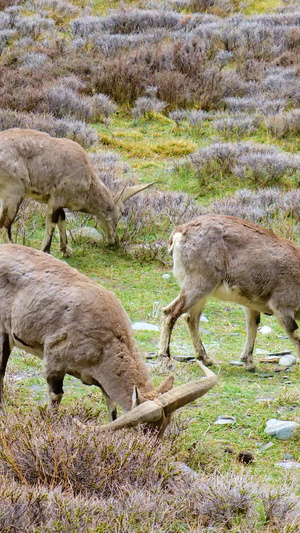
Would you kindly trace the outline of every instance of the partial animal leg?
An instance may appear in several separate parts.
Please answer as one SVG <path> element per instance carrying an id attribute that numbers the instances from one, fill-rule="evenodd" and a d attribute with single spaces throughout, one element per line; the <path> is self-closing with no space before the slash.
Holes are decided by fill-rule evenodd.
<path id="1" fill-rule="evenodd" d="M 12 243 L 11 228 L 14 220 L 18 211 L 20 205 L 24 198 L 25 197 L 18 194 L 19 193 L 15 193 L 9 197 L 2 197 L 2 202 L 0 214 L 0 228 L 4 227 L 6 231 L 7 237 L 8 242 Z"/>
<path id="2" fill-rule="evenodd" d="M 254 345 L 257 333 L 257 331 L 260 321 L 260 312 L 245 307 L 246 329 L 246 339 L 241 357 L 241 361 L 245 362 L 245 368 L 250 371 L 253 371 L 255 368 L 253 357 L 253 353 Z"/>
<path id="3" fill-rule="evenodd" d="M 45 342 L 44 349 L 44 355 L 43 359 L 44 367 L 44 374 L 48 384 L 49 408 L 53 410 L 59 407 L 64 391 L 63 390 L 63 382 L 66 371 L 64 366 L 62 354 L 65 350 L 67 339 L 67 333 L 63 331 L 52 336 Z"/>
<path id="4" fill-rule="evenodd" d="M 50 253 L 51 246 L 53 234 L 54 232 L 55 226 L 58 222 L 60 208 L 54 209 L 53 206 L 52 202 L 49 202 L 48 205 L 46 219 L 46 225 L 44 239 L 42 245 L 42 250 L 47 253 Z"/>
<path id="5" fill-rule="evenodd" d="M 206 299 L 203 299 L 194 306 L 186 316 L 184 316 L 194 348 L 195 357 L 203 362 L 207 366 L 217 363 L 212 358 L 208 357 L 204 346 L 201 340 L 200 335 L 199 326 L 200 328 L 200 318 L 206 302 Z"/>
<path id="6" fill-rule="evenodd" d="M 68 243 L 66 229 L 66 219 L 65 212 L 63 208 L 61 208 L 57 210 L 58 214 L 58 226 L 60 238 L 60 250 L 64 257 L 68 257 L 72 254 L 72 250 Z"/>
<path id="7" fill-rule="evenodd" d="M 111 400 L 111 398 L 104 393 L 106 405 L 109 413 L 109 421 L 113 421 L 117 419 L 117 412 L 116 403 Z"/>
<path id="8" fill-rule="evenodd" d="M 63 379 L 65 378 L 58 375 L 49 375 L 46 377 L 48 385 L 49 408 L 49 409 L 53 410 L 57 409 L 61 401 L 64 392 L 63 389 Z"/>
<path id="9" fill-rule="evenodd" d="M 9 336 L 5 333 L 0 334 L 0 409 L 1 407 L 3 413 L 5 414 L 5 408 L 3 394 L 3 385 L 5 372 L 8 360 L 11 352 L 9 340 Z"/>
<path id="10" fill-rule="evenodd" d="M 284 329 L 297 350 L 298 357 L 300 357 L 300 338 L 298 330 L 298 325 L 295 319 L 295 315 L 293 309 L 284 309 L 282 308 L 277 310 L 273 308 L 272 309 L 279 323 Z"/>
<path id="11" fill-rule="evenodd" d="M 192 307 L 199 303 L 199 307 L 201 308 L 201 302 L 205 302 L 206 297 L 211 293 L 214 288 L 214 283 L 203 279 L 201 286 L 195 286 L 195 280 L 185 280 L 184 284 L 178 297 L 173 302 L 163 309 L 162 329 L 161 331 L 159 351 L 159 356 L 170 358 L 170 339 L 173 328 L 177 320 L 181 315 L 190 311 Z M 192 329 L 194 333 L 195 326 L 193 324 Z"/>

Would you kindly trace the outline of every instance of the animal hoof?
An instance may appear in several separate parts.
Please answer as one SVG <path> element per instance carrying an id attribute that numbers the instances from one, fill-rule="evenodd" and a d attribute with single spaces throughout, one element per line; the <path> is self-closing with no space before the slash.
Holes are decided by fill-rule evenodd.
<path id="1" fill-rule="evenodd" d="M 65 250 L 62 251 L 63 258 L 64 257 L 70 257 L 72 254 L 72 250 L 70 246 L 67 246 Z"/>
<path id="2" fill-rule="evenodd" d="M 206 358 L 208 359 L 201 359 L 202 363 L 206 366 L 209 366 L 218 365 L 217 361 L 215 361 L 215 360 L 211 358 Z"/>

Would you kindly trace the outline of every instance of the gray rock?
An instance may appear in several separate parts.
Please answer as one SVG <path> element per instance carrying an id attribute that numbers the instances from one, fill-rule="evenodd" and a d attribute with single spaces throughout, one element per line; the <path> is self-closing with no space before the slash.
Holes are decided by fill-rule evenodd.
<path id="1" fill-rule="evenodd" d="M 162 275 L 162 278 L 165 279 L 170 279 L 171 278 L 171 274 L 167 273 L 166 273 Z"/>
<path id="2" fill-rule="evenodd" d="M 193 355 L 188 355 L 176 354 L 178 355 L 173 355 L 173 359 L 180 362 L 189 362 L 196 359 L 195 358 Z"/>
<path id="3" fill-rule="evenodd" d="M 278 364 L 281 366 L 286 368 L 291 366 L 295 364 L 297 360 L 292 354 L 285 354 L 279 358 Z"/>
<path id="4" fill-rule="evenodd" d="M 258 327 L 258 332 L 264 334 L 268 334 L 272 332 L 272 329 L 268 326 L 263 326 L 259 328 Z"/>
<path id="5" fill-rule="evenodd" d="M 274 446 L 274 443 L 272 442 L 268 442 L 268 443 L 262 446 L 261 446 L 259 451 L 265 451 L 269 449 Z"/>
<path id="6" fill-rule="evenodd" d="M 229 363 L 234 366 L 243 366 L 243 362 L 242 362 L 238 360 L 230 360 Z"/>
<path id="7" fill-rule="evenodd" d="M 295 461 L 287 460 L 288 461 L 283 461 L 276 463 L 275 462 L 275 466 L 279 466 L 287 470 L 293 469 L 297 469 L 300 468 L 300 463 Z"/>
<path id="8" fill-rule="evenodd" d="M 236 418 L 232 416 L 228 415 L 219 415 L 214 423 L 214 424 L 223 425 L 231 425 L 235 423 L 236 422 Z"/>
<path id="9" fill-rule="evenodd" d="M 155 352 L 148 352 L 145 357 L 147 358 L 145 359 L 153 359 L 157 357 L 157 353 Z"/>
<path id="10" fill-rule="evenodd" d="M 284 453 L 284 458 L 285 462 L 287 460 L 293 460 L 294 462 L 294 458 L 292 454 L 287 453 L 285 455 Z"/>
<path id="11" fill-rule="evenodd" d="M 144 322 L 135 322 L 137 323 L 133 323 L 132 326 L 133 330 L 142 330 L 155 331 L 159 331 L 159 327 L 156 325 L 151 324 Z"/>
<path id="12" fill-rule="evenodd" d="M 299 425 L 299 424 L 293 421 L 284 421 L 276 419 L 269 419 L 266 424 L 265 433 L 272 436 L 276 436 L 280 440 L 288 440 L 292 438 L 294 432 Z"/>
<path id="13" fill-rule="evenodd" d="M 177 462 L 171 462 L 172 465 L 176 467 L 176 468 L 180 473 L 184 474 L 193 479 L 199 477 L 199 474 L 194 470 L 184 463 L 180 461 L 175 461 Z"/>
<path id="14" fill-rule="evenodd" d="M 91 242 L 99 242 L 103 241 L 103 238 L 96 228 L 85 226 L 73 230 L 71 231 L 71 235 L 76 241 L 76 237 L 81 237 L 79 238 L 85 239 Z"/>

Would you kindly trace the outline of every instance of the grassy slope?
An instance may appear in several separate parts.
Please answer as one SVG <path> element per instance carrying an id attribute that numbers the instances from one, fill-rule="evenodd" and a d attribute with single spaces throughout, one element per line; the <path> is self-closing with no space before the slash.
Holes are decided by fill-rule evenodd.
<path id="1" fill-rule="evenodd" d="M 300 369 L 294 368 L 289 372 L 274 373 L 271 378 L 264 378 L 263 374 L 270 371 L 270 366 L 258 364 L 258 374 L 249 374 L 242 368 L 230 366 L 229 360 L 238 358 L 245 338 L 243 310 L 229 303 L 209 302 L 205 314 L 209 321 L 201 324 L 207 331 L 202 335 L 208 352 L 221 362 L 219 385 L 203 399 L 183 410 L 179 416 L 184 420 L 189 420 L 182 452 L 183 458 L 195 468 L 207 471 L 237 469 L 243 468 L 232 455 L 224 454 L 227 445 L 236 452 L 247 449 L 255 454 L 255 462 L 248 467 L 251 476 L 259 475 L 268 480 L 280 482 L 283 472 L 274 464 L 283 459 L 284 453 L 291 453 L 295 458 L 299 458 L 299 441 L 279 442 L 266 436 L 264 432 L 265 422 L 268 418 L 278 418 L 299 419 L 299 396 L 295 393 L 294 407 L 291 411 L 288 403 L 299 383 Z M 204 126 L 199 132 L 188 132 L 162 116 L 135 122 L 129 116 L 121 114 L 111 122 L 112 135 L 103 127 L 97 127 L 105 147 L 119 151 L 142 181 L 156 180 L 158 188 L 183 190 L 194 195 L 197 191 L 197 183 L 186 183 L 183 177 L 176 180 L 171 172 L 174 161 L 209 141 L 210 130 Z M 69 263 L 117 294 L 133 321 L 138 320 L 148 321 L 160 325 L 160 308 L 178 295 L 178 287 L 172 277 L 166 279 L 162 277 L 166 269 L 155 263 L 141 265 L 116 250 L 110 251 L 104 247 L 77 244 Z M 8 374 L 16 386 L 23 405 L 46 401 L 46 386 L 41 376 L 41 363 L 33 357 L 15 352 L 10 362 Z M 74 379 L 66 378 L 64 406 L 68 405 L 78 399 L 89 404 L 94 413 L 98 413 L 99 393 L 82 385 Z M 272 317 L 264 317 L 262 323 L 270 325 L 273 331 L 271 335 L 258 334 L 256 349 L 272 351 L 289 349 L 292 345 L 283 335 Z M 181 320 L 174 330 L 172 345 L 174 353 L 191 353 L 191 344 L 184 325 Z M 199 377 L 199 371 L 194 363 L 184 364 L 173 363 L 177 384 Z M 140 332 L 135 335 L 143 353 L 156 352 L 159 334 L 151 332 Z M 236 416 L 236 424 L 232 427 L 215 426 L 214 421 L 219 414 L 227 414 Z M 278 2 L 250 2 L 248 9 L 249 13 L 275 8 Z M 167 372 L 163 365 L 156 362 L 153 366 L 153 380 L 158 384 Z M 41 241 L 41 234 L 31 237 L 29 244 L 38 248 Z M 264 131 L 252 139 L 261 142 L 271 141 Z M 300 142 L 295 139 L 288 145 L 289 151 L 297 151 Z M 99 416 L 102 421 L 106 416 L 105 403 L 101 400 Z M 117 6 L 118 2 L 101 3 L 101 11 Z M 274 443 L 273 447 L 265 451 L 260 451 L 260 445 L 270 441 Z M 190 443 L 195 443 L 196 453 L 189 457 Z M 217 192 L 225 194 L 228 188 L 228 183 Z M 57 241 L 54 245 L 54 253 L 59 257 Z M 100 12 L 100 4 L 95 3 L 95 11 Z M 277 143 L 285 148 L 286 141 Z"/>

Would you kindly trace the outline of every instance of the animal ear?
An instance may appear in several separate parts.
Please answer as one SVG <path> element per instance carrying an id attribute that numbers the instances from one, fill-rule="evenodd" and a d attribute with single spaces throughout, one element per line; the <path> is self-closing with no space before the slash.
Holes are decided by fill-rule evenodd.
<path id="1" fill-rule="evenodd" d="M 114 197 L 114 204 L 116 205 L 120 205 L 124 203 L 130 198 L 136 194 L 149 187 L 153 185 L 156 182 L 151 182 L 151 183 L 125 187 L 123 190 Z"/>
<path id="2" fill-rule="evenodd" d="M 145 401 L 143 397 L 139 392 L 136 386 L 135 385 L 133 389 L 132 400 L 132 409 L 136 407 Z"/>
<path id="3" fill-rule="evenodd" d="M 173 387 L 174 377 L 173 375 L 169 375 L 165 380 L 159 387 L 156 391 L 160 394 L 167 392 Z"/>

